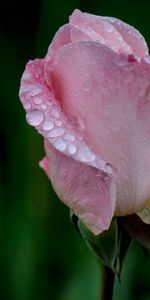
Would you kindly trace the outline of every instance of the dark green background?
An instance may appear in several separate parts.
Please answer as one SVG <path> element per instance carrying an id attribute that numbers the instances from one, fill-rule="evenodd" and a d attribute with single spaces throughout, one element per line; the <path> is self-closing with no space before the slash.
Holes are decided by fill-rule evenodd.
<path id="1" fill-rule="evenodd" d="M 100 279 L 99 266 L 69 221 L 69 210 L 60 203 L 54 194 L 48 180 L 37 164 L 44 154 L 42 137 L 32 128 L 25 123 L 25 113 L 18 99 L 19 82 L 26 63 L 29 59 L 44 56 L 51 40 L 58 27 L 67 22 L 68 17 L 75 8 L 101 15 L 115 16 L 137 27 L 143 34 L 150 46 L 150 6 L 146 0 L 140 1 L 105 1 L 89 1 L 31 0 L 0 0 L 0 69 L 1 73 L 0 82 L 0 139 L 1 143 L 0 152 L 1 163 L 0 172 L 1 179 L 0 187 L 0 299 L 13 300 L 49 300 L 97 300 L 98 288 Z M 125 262 L 121 286 L 116 283 L 114 299 L 121 300 L 150 300 L 150 258 L 146 259 L 141 248 L 135 243 L 131 248 Z"/>

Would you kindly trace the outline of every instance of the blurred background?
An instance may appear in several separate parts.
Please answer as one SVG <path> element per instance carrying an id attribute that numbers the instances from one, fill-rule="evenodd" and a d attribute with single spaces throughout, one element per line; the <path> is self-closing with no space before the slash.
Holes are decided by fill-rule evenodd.
<path id="1" fill-rule="evenodd" d="M 141 1 L 131 0 L 122 1 L 71 0 L 56 1 L 44 0 L 0 0 L 0 81 L 1 85 L 0 100 L 0 138 L 1 142 L 0 153 L 0 199 L 0 299 L 5 300 L 44 300 L 97 300 L 100 277 L 99 266 L 70 222 L 68 209 L 58 201 L 47 178 L 37 164 L 44 154 L 42 137 L 31 127 L 25 121 L 25 113 L 18 99 L 19 82 L 26 63 L 29 59 L 44 56 L 52 38 L 59 27 L 68 21 L 68 17 L 75 8 L 95 14 L 117 17 L 138 28 L 145 37 L 150 47 L 150 19 L 149 14 L 150 4 L 145 0 Z M 115 300 L 150 300 L 150 260 L 143 253 L 143 249 L 134 242 L 126 259 L 122 275 L 122 284 L 115 283 Z"/>

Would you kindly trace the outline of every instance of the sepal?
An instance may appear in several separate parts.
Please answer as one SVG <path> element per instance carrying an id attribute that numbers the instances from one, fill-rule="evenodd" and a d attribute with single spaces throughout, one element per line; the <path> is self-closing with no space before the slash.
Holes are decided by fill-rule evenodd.
<path id="1" fill-rule="evenodd" d="M 78 222 L 78 226 L 81 234 L 86 243 L 94 255 L 105 265 L 111 269 L 116 273 L 116 260 L 118 253 L 118 231 L 117 220 L 118 219 L 114 218 L 111 223 L 109 229 L 100 234 L 101 235 L 96 236 L 92 233 L 79 221 Z"/>
<path id="2" fill-rule="evenodd" d="M 135 214 L 132 215 L 120 218 L 123 225 L 126 231 L 131 235 L 133 239 L 137 240 L 143 247 L 150 249 L 150 225 L 145 223 Z"/>

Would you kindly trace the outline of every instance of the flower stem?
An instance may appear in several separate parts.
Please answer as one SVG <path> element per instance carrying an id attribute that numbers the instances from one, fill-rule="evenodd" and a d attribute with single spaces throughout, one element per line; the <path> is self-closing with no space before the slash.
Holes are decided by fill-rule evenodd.
<path id="1" fill-rule="evenodd" d="M 112 300 L 113 298 L 113 292 L 115 276 L 114 272 L 109 268 L 108 267 L 103 265 L 102 276 L 101 291 L 100 296 L 100 300 Z"/>

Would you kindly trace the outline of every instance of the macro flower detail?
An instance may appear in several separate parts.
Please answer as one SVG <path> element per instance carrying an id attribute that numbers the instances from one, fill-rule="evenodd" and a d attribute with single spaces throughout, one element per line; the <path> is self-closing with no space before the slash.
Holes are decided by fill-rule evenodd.
<path id="1" fill-rule="evenodd" d="M 109 228 L 113 216 L 124 216 L 136 213 L 144 219 L 144 210 L 149 211 L 150 183 L 150 59 L 146 42 L 140 33 L 131 26 L 115 18 L 95 16 L 75 10 L 70 18 L 69 23 L 59 29 L 50 45 L 45 58 L 29 61 L 22 76 L 19 95 L 24 108 L 27 113 L 26 118 L 28 123 L 36 128 L 44 138 L 46 157 L 39 163 L 50 179 L 58 196 L 91 231 L 96 235 Z"/>

